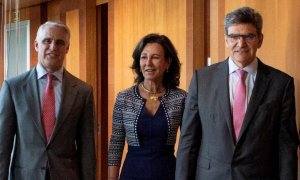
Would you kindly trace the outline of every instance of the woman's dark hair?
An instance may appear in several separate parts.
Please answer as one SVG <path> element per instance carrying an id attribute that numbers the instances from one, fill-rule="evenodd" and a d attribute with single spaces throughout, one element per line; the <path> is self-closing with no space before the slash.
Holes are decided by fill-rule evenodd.
<path id="1" fill-rule="evenodd" d="M 179 86 L 180 80 L 180 69 L 181 65 L 179 59 L 177 55 L 177 52 L 169 38 L 166 36 L 153 33 L 145 36 L 141 39 L 135 48 L 132 55 L 133 59 L 133 63 L 131 67 L 132 69 L 136 74 L 137 75 L 134 81 L 136 83 L 140 83 L 144 81 L 144 77 L 141 71 L 140 62 L 140 57 L 143 50 L 145 46 L 149 43 L 157 43 L 161 45 L 163 47 L 166 60 L 170 60 L 170 65 L 168 69 L 169 70 L 164 73 L 163 81 L 163 85 L 167 88 L 175 88 Z"/>

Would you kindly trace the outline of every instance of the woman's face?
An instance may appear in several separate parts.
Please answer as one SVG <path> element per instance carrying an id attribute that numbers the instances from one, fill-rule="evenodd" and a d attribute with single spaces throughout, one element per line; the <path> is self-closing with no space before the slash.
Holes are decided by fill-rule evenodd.
<path id="1" fill-rule="evenodd" d="M 163 47 L 158 43 L 148 43 L 144 48 L 141 54 L 140 59 L 140 65 L 145 82 L 146 81 L 162 82 L 164 73 L 169 67 L 170 64 L 168 59 L 165 59 L 165 53 Z"/>

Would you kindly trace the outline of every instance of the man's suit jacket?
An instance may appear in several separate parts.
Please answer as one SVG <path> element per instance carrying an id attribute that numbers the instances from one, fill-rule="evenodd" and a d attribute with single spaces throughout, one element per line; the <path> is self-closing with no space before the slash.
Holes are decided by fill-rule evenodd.
<path id="1" fill-rule="evenodd" d="M 95 155 L 95 140 L 94 142 L 95 131 L 94 106 L 92 89 L 93 88 L 64 70 L 62 85 L 62 93 L 61 106 L 52 136 L 47 145 L 41 121 L 41 107 L 39 98 L 36 68 L 33 69 L 23 74 L 9 80 L 4 80 L 0 94 L 0 180 L 8 179 L 9 171 L 11 179 L 22 180 L 41 180 L 45 179 L 45 169 L 49 168 L 52 180 L 78 180 L 80 179 L 91 180 L 95 179 L 96 160 Z"/>
<path id="2" fill-rule="evenodd" d="M 248 105 L 245 117 L 237 143 L 235 142 L 230 101 L 229 94 L 229 71 L 228 60 L 222 62 L 196 71 L 191 81 L 183 118 L 180 141 L 178 150 L 176 168 L 176 180 L 278 180 L 297 180 L 297 149 L 299 141 L 295 119 L 295 103 L 293 78 L 282 72 L 264 64 L 259 59 L 258 64 L 258 70 L 251 98 Z"/>

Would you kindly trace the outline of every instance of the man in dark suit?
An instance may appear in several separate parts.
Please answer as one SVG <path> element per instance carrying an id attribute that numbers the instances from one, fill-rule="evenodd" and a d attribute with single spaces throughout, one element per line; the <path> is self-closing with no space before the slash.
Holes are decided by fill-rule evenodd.
<path id="1" fill-rule="evenodd" d="M 61 23 L 55 22 L 45 22 L 38 30 L 35 42 L 35 48 L 38 53 L 38 63 L 36 67 L 29 71 L 10 79 L 4 81 L 2 87 L 0 94 L 0 179 L 5 180 L 9 178 L 15 180 L 43 180 L 47 179 L 58 180 L 91 180 L 95 179 L 96 162 L 95 145 L 95 124 L 93 95 L 91 86 L 75 77 L 63 68 L 63 64 L 65 56 L 69 48 L 70 32 L 67 26 Z"/>
<path id="2" fill-rule="evenodd" d="M 225 16 L 225 38 L 226 46 L 230 52 L 230 57 L 224 61 L 196 71 L 191 81 L 182 124 L 180 140 L 177 157 L 176 170 L 176 180 L 284 180 L 297 180 L 297 150 L 299 139 L 296 126 L 294 88 L 293 78 L 286 74 L 262 63 L 256 56 L 257 49 L 261 47 L 263 40 L 261 15 L 251 8 L 244 7 L 235 10 Z"/>

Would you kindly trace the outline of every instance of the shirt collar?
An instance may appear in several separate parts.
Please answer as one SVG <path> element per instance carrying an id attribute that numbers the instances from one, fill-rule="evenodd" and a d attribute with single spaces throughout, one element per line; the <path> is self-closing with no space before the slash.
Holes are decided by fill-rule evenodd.
<path id="1" fill-rule="evenodd" d="M 37 73 L 37 79 L 41 79 L 42 78 L 48 73 L 39 62 L 36 67 Z M 63 67 L 61 67 L 61 68 L 53 73 L 52 73 L 55 77 L 58 80 L 62 82 L 63 74 Z"/>
<path id="2" fill-rule="evenodd" d="M 255 75 L 257 73 L 258 61 L 256 57 L 249 65 L 243 68 L 243 70 L 244 70 L 249 73 Z M 240 69 L 234 62 L 230 56 L 229 58 L 229 62 L 228 60 L 229 64 L 228 62 L 229 66 L 229 74 L 233 73 L 234 72 L 238 69 Z"/>

